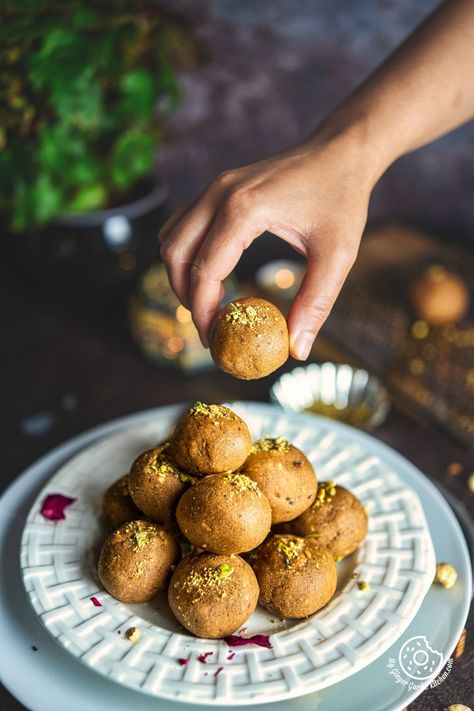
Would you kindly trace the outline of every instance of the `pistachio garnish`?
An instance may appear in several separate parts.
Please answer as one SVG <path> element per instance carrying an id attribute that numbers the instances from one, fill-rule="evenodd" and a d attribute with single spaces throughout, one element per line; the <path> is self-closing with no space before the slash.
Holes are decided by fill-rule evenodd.
<path id="1" fill-rule="evenodd" d="M 304 540 L 305 539 L 282 535 L 275 536 L 277 550 L 283 554 L 285 558 L 285 563 L 287 567 L 291 567 L 301 552 L 304 546 Z"/>
<path id="2" fill-rule="evenodd" d="M 224 477 L 224 479 L 232 484 L 239 492 L 243 492 L 248 490 L 253 491 L 258 491 L 258 484 L 245 474 L 241 474 L 227 473 Z"/>
<path id="3" fill-rule="evenodd" d="M 274 438 L 266 437 L 255 442 L 253 444 L 250 451 L 251 453 L 268 452 L 287 452 L 290 445 L 288 441 L 280 436 Z"/>
<path id="4" fill-rule="evenodd" d="M 336 493 L 336 487 L 335 483 L 331 481 L 318 483 L 318 488 L 316 497 L 315 501 L 312 506 L 313 508 L 317 508 L 325 503 L 329 503 L 332 499 L 332 498 Z"/>
<path id="5" fill-rule="evenodd" d="M 260 314 L 261 307 L 249 305 L 245 306 L 238 302 L 231 302 L 229 305 L 228 311 L 225 316 L 225 320 L 234 324 L 238 324 L 252 328 L 256 325 L 262 324 L 264 320 Z"/>

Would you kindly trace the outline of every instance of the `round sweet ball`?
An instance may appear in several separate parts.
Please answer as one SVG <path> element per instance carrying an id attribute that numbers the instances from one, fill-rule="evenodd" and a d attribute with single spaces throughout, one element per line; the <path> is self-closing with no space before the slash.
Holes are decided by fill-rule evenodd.
<path id="1" fill-rule="evenodd" d="M 293 531 L 298 535 L 315 537 L 319 544 L 327 548 L 336 559 L 341 559 L 354 551 L 366 536 L 368 528 L 368 517 L 364 506 L 356 496 L 343 487 L 329 481 L 319 483 L 315 503 L 291 523 Z"/>
<path id="2" fill-rule="evenodd" d="M 148 601 L 164 589 L 171 571 L 180 554 L 180 548 L 173 536 L 156 523 L 143 520 L 136 520 L 124 524 L 111 534 L 104 543 L 100 554 L 98 566 L 98 576 L 105 589 L 115 598 L 123 602 L 136 603 Z"/>
<path id="3" fill-rule="evenodd" d="M 270 374 L 286 362 L 289 354 L 289 335 L 286 321 L 282 313 L 271 303 L 258 297 L 247 297 L 229 303 L 217 314 L 212 325 L 210 335 L 210 351 L 215 362 L 221 370 L 239 379 L 250 380 L 261 378 Z"/>
<path id="4" fill-rule="evenodd" d="M 280 535 L 276 534 L 267 540 L 251 557 L 250 562 L 256 575 L 260 589 L 259 603 L 270 612 L 284 618 L 301 618 L 312 614 L 328 603 L 335 593 L 337 582 L 336 564 L 330 552 L 311 538 L 304 538 L 292 535 Z"/>
<path id="5" fill-rule="evenodd" d="M 287 522 L 295 518 L 308 508 L 315 501 L 317 486 L 316 474 L 311 464 L 303 453 L 282 437 L 261 439 L 253 444 L 249 456 L 240 471 L 256 482 L 259 488 L 268 498 L 272 511 L 272 524 Z"/>
<path id="6" fill-rule="evenodd" d="M 168 591 L 169 604 L 174 615 L 185 628 L 198 637 L 219 638 L 232 634 L 244 624 L 256 609 L 259 593 L 259 588 L 253 569 L 241 557 L 203 553 L 198 555 L 188 555 L 178 565 L 173 574 Z"/>
<path id="7" fill-rule="evenodd" d="M 174 520 L 176 506 L 180 497 L 188 487 L 191 481 L 191 477 L 177 466 L 169 455 L 170 445 L 166 443 L 141 454 L 133 463 L 130 470 L 128 483 L 130 494 L 135 505 L 148 517 L 153 520 L 168 524 Z"/>
<path id="8" fill-rule="evenodd" d="M 224 554 L 235 554 L 250 551 L 261 543 L 269 533 L 271 522 L 271 508 L 267 498 L 259 489 L 256 483 L 247 476 L 240 474 L 227 473 L 208 476 L 200 479 L 182 496 L 178 504 L 176 514 L 179 527 L 184 536 L 194 545 L 206 551 Z"/>
<path id="9" fill-rule="evenodd" d="M 107 489 L 103 497 L 102 504 L 102 511 L 103 517 L 107 526 L 110 530 L 114 530 L 124 523 L 130 521 L 140 518 L 141 513 L 133 501 L 129 492 L 128 473 L 119 479 Z"/>
<path id="10" fill-rule="evenodd" d="M 432 265 L 421 274 L 412 284 L 410 290 L 410 299 L 413 307 L 418 317 L 433 325 L 440 325 L 458 322 L 463 319 L 469 308 L 470 297 L 468 288 L 463 280 L 459 276 L 439 265 Z"/>
<path id="11" fill-rule="evenodd" d="M 251 435 L 245 422 L 229 408 L 221 405 L 210 405 L 198 402 L 181 417 L 175 428 L 171 443 L 171 453 L 178 466 L 187 471 L 200 475 L 230 471 L 236 470 L 243 464 L 249 453 L 251 445 Z"/>

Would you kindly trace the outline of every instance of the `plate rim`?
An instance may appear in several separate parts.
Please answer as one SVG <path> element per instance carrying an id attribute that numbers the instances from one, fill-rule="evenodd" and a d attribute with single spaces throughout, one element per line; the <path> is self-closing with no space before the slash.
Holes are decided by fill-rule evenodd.
<path id="1" fill-rule="evenodd" d="M 162 407 L 154 408 L 117 419 L 105 424 L 106 431 L 65 461 L 44 484 L 33 501 L 27 516 L 21 539 L 20 554 L 22 549 L 26 528 L 34 511 L 52 480 L 60 473 L 62 469 L 90 448 L 106 441 L 110 436 L 114 436 L 122 430 L 128 431 L 150 422 L 157 416 L 172 421 L 180 411 L 186 407 L 185 402 Z M 309 688 L 303 688 L 303 694 L 289 690 L 274 694 L 269 698 L 258 696 L 247 699 L 223 698 L 207 698 L 199 699 L 200 704 L 210 707 L 218 705 L 230 707 L 243 703 L 250 705 L 269 703 L 296 698 L 321 690 L 333 684 L 324 684 Z M 375 445 L 381 445 L 381 450 L 388 450 L 388 454 L 398 456 L 400 466 L 405 467 L 409 465 L 415 468 L 410 462 L 383 443 L 378 442 L 375 438 L 354 428 L 327 418 L 316 416 L 323 432 L 327 432 L 340 430 L 354 443 L 364 441 L 372 454 Z M 361 666 L 357 665 L 356 670 L 352 667 L 339 675 L 338 680 L 341 681 L 357 673 L 381 656 L 404 632 L 415 617 L 431 585 L 426 583 L 422 593 L 418 597 L 412 607 L 412 612 L 407 622 L 398 627 L 394 636 L 388 636 L 387 640 L 373 654 L 363 655 L 368 661 Z M 301 420 L 308 424 L 315 416 L 302 413 L 291 413 L 274 404 L 237 400 L 229 404 L 233 407 L 250 408 L 255 416 L 259 417 L 261 412 L 274 415 L 276 411 L 283 417 L 293 422 Z M 157 699 L 165 699 L 190 704 L 189 700 L 174 696 L 161 690 L 157 693 L 125 682 L 113 679 L 117 683 Z M 81 656 L 71 653 L 43 622 L 27 592 L 27 598 L 35 614 L 47 631 L 61 647 L 79 661 L 100 675 L 105 676 L 103 671 L 95 668 L 84 661 Z M 432 562 L 435 561 L 435 554 L 421 499 L 417 494 L 428 535 Z M 418 475 L 424 479 L 424 475 L 416 469 Z M 20 567 L 23 573 L 23 567 L 20 562 Z"/>

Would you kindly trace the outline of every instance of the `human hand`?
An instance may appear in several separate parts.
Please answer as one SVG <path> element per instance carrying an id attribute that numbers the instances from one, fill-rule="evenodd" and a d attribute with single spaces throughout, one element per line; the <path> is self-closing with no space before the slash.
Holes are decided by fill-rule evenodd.
<path id="1" fill-rule="evenodd" d="M 262 161 L 220 174 L 196 200 L 170 217 L 159 234 L 162 257 L 166 265 L 172 287 L 180 300 L 191 311 L 203 343 L 207 345 L 209 328 L 218 308 L 223 292 L 221 283 L 235 267 L 245 249 L 265 231 L 269 231 L 287 242 L 298 252 L 307 258 L 307 271 L 288 315 L 291 354 L 302 361 L 307 357 L 315 337 L 328 314 L 356 257 L 361 237 L 366 221 L 369 198 L 376 176 L 357 136 L 345 131 L 340 135 L 321 129 L 316 135 L 301 145 Z"/>

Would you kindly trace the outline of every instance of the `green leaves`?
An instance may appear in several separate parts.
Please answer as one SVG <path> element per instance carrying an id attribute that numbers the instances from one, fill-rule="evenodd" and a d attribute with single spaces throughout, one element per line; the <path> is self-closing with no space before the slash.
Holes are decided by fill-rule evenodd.
<path id="1" fill-rule="evenodd" d="M 153 114 L 154 105 L 156 100 L 156 85 L 150 72 L 143 70 L 134 70 L 124 74 L 120 81 L 120 87 L 122 95 L 121 107 L 124 113 L 144 121 L 149 121 Z"/>
<path id="2" fill-rule="evenodd" d="M 95 210 L 101 208 L 105 205 L 107 194 L 105 187 L 99 183 L 87 185 L 77 191 L 74 197 L 69 202 L 67 206 L 68 213 L 69 212 L 75 213 Z"/>
<path id="3" fill-rule="evenodd" d="M 148 173 L 152 168 L 154 157 L 154 143 L 152 138 L 144 132 L 136 129 L 132 129 L 119 138 L 112 151 L 111 170 L 114 183 L 117 187 L 123 189 L 128 187 Z"/>
<path id="4" fill-rule="evenodd" d="M 93 210 L 128 199 L 125 193 L 152 170 L 157 140 L 161 134 L 164 117 L 175 106 L 179 96 L 179 85 L 174 67 L 179 65 L 179 47 L 188 55 L 190 43 L 183 43 L 183 28 L 144 0 L 72 0 L 66 3 L 56 0 L 3 0 L 0 27 L 0 192 L 0 212 L 13 230 L 22 230 L 44 224 L 63 212 Z"/>

